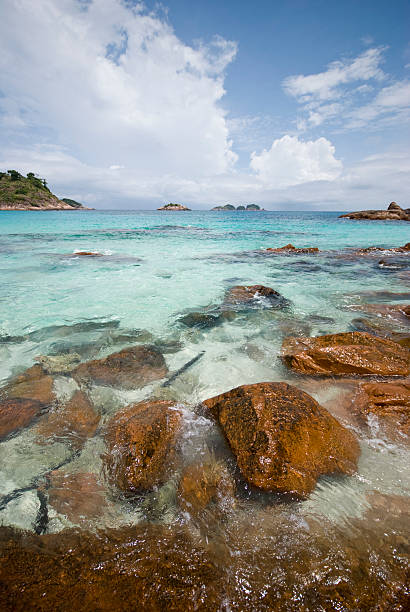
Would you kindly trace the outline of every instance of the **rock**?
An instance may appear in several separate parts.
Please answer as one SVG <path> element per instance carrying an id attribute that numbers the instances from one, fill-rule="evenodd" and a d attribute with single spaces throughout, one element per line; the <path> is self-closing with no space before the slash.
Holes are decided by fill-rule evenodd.
<path id="1" fill-rule="evenodd" d="M 103 457 L 111 480 L 124 492 L 131 491 L 148 490 L 164 482 L 174 457 L 176 437 L 181 424 L 182 415 L 175 405 L 167 401 L 145 401 L 129 406 L 114 416 L 107 426 L 106 440 L 109 452 Z"/>
<path id="2" fill-rule="evenodd" d="M 53 388 L 53 378 L 45 373 L 43 369 L 40 365 L 34 365 L 28 369 L 23 373 L 15 378 L 5 387 L 1 390 L 1 394 L 9 398 L 31 399 L 39 402 L 46 406 L 50 405 L 55 399 L 55 394 Z"/>
<path id="3" fill-rule="evenodd" d="M 72 254 L 74 257 L 78 256 L 97 257 L 103 256 L 103 254 L 99 252 L 85 251 L 76 251 Z"/>
<path id="4" fill-rule="evenodd" d="M 354 375 L 407 376 L 410 372 L 410 352 L 395 342 L 387 339 L 374 336 L 364 332 L 346 332 L 315 337 L 297 338 L 288 338 L 284 340 L 282 347 L 282 359 L 289 368 L 300 374 L 338 376 Z"/>
<path id="5" fill-rule="evenodd" d="M 356 249 L 353 251 L 357 254 L 364 255 L 375 253 L 382 251 L 388 253 L 408 253 L 410 250 L 410 243 L 406 243 L 406 244 L 400 247 L 391 247 L 389 248 L 372 246 L 364 248 Z"/>
<path id="6" fill-rule="evenodd" d="M 15 398 L 13 399 L 5 399 L 0 402 L 0 441 L 10 435 L 15 433 L 31 424 L 44 410 L 45 406 L 40 401 L 24 398 Z"/>
<path id="7" fill-rule="evenodd" d="M 168 204 L 163 206 L 157 209 L 157 210 L 166 211 L 188 211 L 192 210 L 180 204 L 170 203 Z"/>
<path id="8" fill-rule="evenodd" d="M 36 359 L 40 364 L 45 372 L 48 374 L 65 374 L 70 372 L 81 362 L 81 358 L 79 354 L 75 353 L 67 353 L 67 354 L 52 356 L 45 356 L 41 355 L 36 357 Z"/>
<path id="9" fill-rule="evenodd" d="M 107 503 L 104 494 L 105 490 L 98 482 L 94 473 L 74 473 L 68 474 L 57 470 L 51 472 L 48 477 L 48 497 L 49 503 L 57 512 L 66 516 L 72 523 L 77 524 L 83 521 L 98 518 L 102 514 Z"/>
<path id="10" fill-rule="evenodd" d="M 75 380 L 79 382 L 91 381 L 97 384 L 130 389 L 141 387 L 146 385 L 151 382 L 164 378 L 168 371 L 163 355 L 156 347 L 148 345 L 137 345 L 112 354 L 103 359 L 91 361 L 81 364 L 73 371 L 72 375 Z"/>
<path id="11" fill-rule="evenodd" d="M 200 517 L 205 511 L 210 509 L 220 515 L 221 518 L 233 505 L 235 486 L 232 478 L 228 470 L 221 462 L 213 461 L 208 461 L 204 463 L 196 463 L 189 466 L 184 470 L 179 484 L 178 495 L 179 504 L 182 510 L 189 513 L 195 518 Z"/>
<path id="12" fill-rule="evenodd" d="M 372 220 L 397 220 L 410 221 L 410 210 L 408 209 L 404 210 L 398 205 L 393 201 L 389 206 L 387 210 L 373 210 L 361 211 L 344 214 L 339 216 L 339 218 L 359 219 Z"/>
<path id="13" fill-rule="evenodd" d="M 290 493 L 305 498 L 314 488 L 318 477 L 322 474 L 335 473 L 351 474 L 355 471 L 359 454 L 359 445 L 354 435 L 346 429 L 308 394 L 285 383 L 258 383 L 251 385 L 244 385 L 205 401 L 205 405 L 219 423 L 236 458 L 242 475 L 250 484 L 263 490 L 281 493 Z"/>
<path id="14" fill-rule="evenodd" d="M 68 402 L 54 412 L 48 412 L 39 423 L 37 427 L 37 433 L 40 438 L 51 440 L 61 439 L 68 440 L 74 448 L 81 448 L 86 440 L 94 435 L 97 429 L 100 419 L 99 415 L 86 395 L 81 391 L 76 391 Z"/>
<path id="15" fill-rule="evenodd" d="M 296 248 L 293 244 L 288 244 L 284 246 L 279 248 L 269 248 L 265 249 L 265 252 L 272 253 L 292 253 L 296 254 L 305 253 L 316 253 L 320 251 L 317 247 L 301 248 Z"/>
<path id="16" fill-rule="evenodd" d="M 195 328 L 211 328 L 216 326 L 222 323 L 223 321 L 221 317 L 217 315 L 210 314 L 198 312 L 194 312 L 183 316 L 178 321 L 184 325 L 188 327 Z"/>
<path id="17" fill-rule="evenodd" d="M 224 304 L 248 306 L 252 306 L 265 305 L 271 308 L 287 308 L 291 303 L 278 292 L 271 288 L 260 285 L 255 285 L 253 286 L 234 286 L 227 291 L 224 301 Z"/>
<path id="18" fill-rule="evenodd" d="M 365 417 L 374 414 L 393 432 L 398 429 L 403 435 L 410 436 L 410 381 L 398 381 L 396 382 L 378 382 L 360 383 L 358 391 L 354 403 L 354 408 L 360 416 Z"/>
<path id="19" fill-rule="evenodd" d="M 218 210 L 227 211 L 232 211 L 236 210 L 235 206 L 234 206 L 230 204 L 225 204 L 227 205 L 220 205 L 215 207 L 210 210 L 215 211 L 220 211 Z"/>

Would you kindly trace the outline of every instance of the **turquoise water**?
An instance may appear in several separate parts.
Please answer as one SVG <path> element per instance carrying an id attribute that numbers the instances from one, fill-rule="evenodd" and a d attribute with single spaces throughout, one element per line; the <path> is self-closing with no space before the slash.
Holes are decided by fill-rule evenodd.
<path id="1" fill-rule="evenodd" d="M 208 438 L 214 435 L 210 422 L 195 415 L 192 409 L 199 401 L 241 384 L 270 380 L 285 380 L 299 384 L 283 367 L 278 357 L 283 337 L 297 333 L 314 335 L 350 330 L 352 320 L 359 315 L 351 306 L 379 299 L 377 292 L 409 292 L 409 256 L 390 257 L 393 263 L 386 267 L 380 266 L 381 252 L 367 257 L 352 256 L 350 248 L 371 246 L 398 247 L 410 240 L 409 225 L 403 222 L 360 222 L 338 219 L 338 213 L 228 212 L 200 212 L 54 211 L 50 212 L 1 212 L 0 220 L 0 382 L 34 363 L 38 355 L 52 355 L 76 351 L 85 359 L 100 357 L 139 341 L 154 343 L 162 349 L 171 373 L 203 351 L 203 356 L 187 373 L 176 379 L 167 392 L 184 407 L 186 424 L 183 451 L 187 458 L 206 452 Z M 343 483 L 323 479 L 308 502 L 299 511 L 323 514 L 329 517 L 361 514 L 368 491 L 407 494 L 410 486 L 410 479 L 404 468 L 409 452 L 383 437 L 375 423 L 367 433 L 358 432 L 363 447 L 359 474 Z M 257 310 L 211 329 L 188 328 L 179 322 L 180 316 L 193 311 L 216 312 L 228 287 L 239 284 L 262 284 L 274 288 L 292 303 L 288 312 Z M 0 446 L 0 486 L 4 494 L 27 484 L 33 476 L 67 456 L 67 446 L 60 442 L 44 448 L 33 444 L 33 432 L 28 430 Z M 103 423 L 121 406 L 159 391 L 154 383 L 135 392 L 120 392 L 97 387 L 92 390 L 93 399 L 103 414 Z M 34 492 L 27 492 L 0 514 L 1 521 L 27 527 L 33 524 L 38 502 Z M 98 436 L 87 443 L 83 453 L 68 466 L 68 471 L 92 471 L 100 475 L 104 439 Z M 340 390 L 324 383 L 311 392 L 347 426 L 355 428 L 348 415 L 338 405 Z M 105 519 L 108 526 L 138 519 L 139 513 L 118 501 L 110 505 Z M 300 247 L 319 247 L 320 254 L 266 255 L 262 249 L 290 244 Z M 60 395 L 72 393 L 71 383 L 62 377 L 56 383 Z M 174 520 L 176 510 L 171 502 L 163 501 L 165 520 Z M 56 515 L 50 529 L 59 530 L 68 522 Z M 77 257 L 77 251 L 99 252 L 99 257 Z"/>

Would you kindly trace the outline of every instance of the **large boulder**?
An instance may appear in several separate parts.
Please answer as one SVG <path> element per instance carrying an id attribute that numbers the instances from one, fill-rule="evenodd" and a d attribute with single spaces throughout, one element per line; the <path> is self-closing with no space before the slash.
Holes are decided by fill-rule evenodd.
<path id="1" fill-rule="evenodd" d="M 25 398 L 12 398 L 0 401 L 0 441 L 31 424 L 44 411 L 44 404 L 38 401 Z"/>
<path id="2" fill-rule="evenodd" d="M 224 304 L 232 305 L 236 306 L 253 307 L 261 305 L 279 309 L 288 307 L 290 302 L 278 292 L 271 288 L 260 285 L 255 285 L 253 286 L 232 286 L 227 292 L 225 297 Z"/>
<path id="3" fill-rule="evenodd" d="M 397 220 L 410 221 L 410 209 L 402 209 L 397 203 L 393 202 L 388 206 L 387 210 L 368 210 L 349 213 L 341 215 L 339 218 L 359 219 L 370 220 Z"/>
<path id="4" fill-rule="evenodd" d="M 97 384 L 130 389 L 144 386 L 151 382 L 165 377 L 168 371 L 163 355 L 156 347 L 147 345 L 137 345 L 112 354 L 105 358 L 91 361 L 80 364 L 72 373 L 74 379 L 80 382 L 86 382 L 91 381 Z"/>
<path id="5" fill-rule="evenodd" d="M 410 381 L 405 381 L 360 383 L 354 403 L 354 409 L 363 417 L 367 417 L 370 415 L 374 415 L 379 418 L 382 424 L 393 433 L 400 433 L 410 437 Z"/>
<path id="6" fill-rule="evenodd" d="M 268 382 L 241 386 L 205 401 L 205 406 L 218 421 L 235 456 L 242 474 L 251 485 L 267 491 L 294 494 L 302 498 L 307 496 L 314 488 L 318 477 L 322 474 L 334 473 L 351 474 L 355 471 L 359 454 L 359 445 L 354 435 L 344 427 L 308 394 L 288 384 Z"/>
<path id="7" fill-rule="evenodd" d="M 298 338 L 292 337 L 285 339 L 282 346 L 282 359 L 289 368 L 300 374 L 341 376 L 354 375 L 407 376 L 410 372 L 410 351 L 395 342 L 387 339 L 374 336 L 364 332 L 347 332 L 314 337 Z"/>
<path id="8" fill-rule="evenodd" d="M 10 398 L 32 399 L 39 402 L 46 406 L 49 405 L 56 399 L 53 387 L 54 380 L 51 376 L 47 375 L 40 365 L 34 365 L 18 376 L 11 380 L 9 384 L 1 390 L 1 395 Z"/>
<path id="9" fill-rule="evenodd" d="M 110 479 L 120 489 L 125 492 L 130 491 L 148 490 L 164 481 L 174 458 L 176 437 L 181 424 L 182 413 L 171 402 L 165 401 L 144 401 L 127 407 L 114 416 L 107 426 L 106 439 L 108 451 L 104 459 Z"/>
<path id="10" fill-rule="evenodd" d="M 75 391 L 71 399 L 54 411 L 46 414 L 37 425 L 37 435 L 44 440 L 65 440 L 69 441 L 72 447 L 77 449 L 82 447 L 87 438 L 94 436 L 100 420 L 100 415 L 95 411 L 93 406 L 88 397 L 81 391 Z"/>
<path id="11" fill-rule="evenodd" d="M 232 477 L 227 469 L 222 462 L 209 460 L 204 462 L 191 464 L 184 470 L 179 484 L 178 495 L 179 504 L 182 510 L 189 513 L 195 518 L 201 517 L 208 509 L 217 515 L 223 516 L 233 505 L 235 486 Z"/>

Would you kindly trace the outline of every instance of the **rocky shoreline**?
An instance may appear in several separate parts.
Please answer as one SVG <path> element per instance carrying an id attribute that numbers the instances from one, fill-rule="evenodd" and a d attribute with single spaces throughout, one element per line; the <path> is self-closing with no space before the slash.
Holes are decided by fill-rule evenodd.
<path id="1" fill-rule="evenodd" d="M 395 202 L 391 202 L 386 210 L 368 210 L 349 213 L 341 215 L 339 218 L 344 218 L 362 220 L 377 220 L 410 221 L 410 209 L 403 209 Z"/>

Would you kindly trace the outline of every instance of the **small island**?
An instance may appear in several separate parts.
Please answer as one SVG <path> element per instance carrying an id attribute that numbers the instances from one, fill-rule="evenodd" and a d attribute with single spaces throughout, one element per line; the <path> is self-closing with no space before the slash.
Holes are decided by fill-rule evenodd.
<path id="1" fill-rule="evenodd" d="M 0 172 L 0 210 L 4 211 L 23 210 L 92 210 L 75 201 L 68 199 L 60 199 L 52 193 L 48 187 L 45 179 L 35 176 L 34 172 L 29 172 L 26 177 L 15 170 L 9 170 L 6 172 Z"/>
<path id="2" fill-rule="evenodd" d="M 243 205 L 236 207 L 230 204 L 227 204 L 223 206 L 217 206 L 211 209 L 213 211 L 262 211 L 265 209 L 261 209 L 257 204 L 248 204 L 246 207 Z"/>
<path id="3" fill-rule="evenodd" d="M 191 209 L 181 204 L 175 203 L 169 203 L 157 209 L 157 210 L 164 211 L 191 211 Z"/>
<path id="4" fill-rule="evenodd" d="M 397 220 L 410 221 L 410 209 L 403 209 L 395 202 L 391 202 L 386 210 L 368 210 L 349 213 L 341 215 L 338 218 L 344 218 L 362 220 Z"/>

